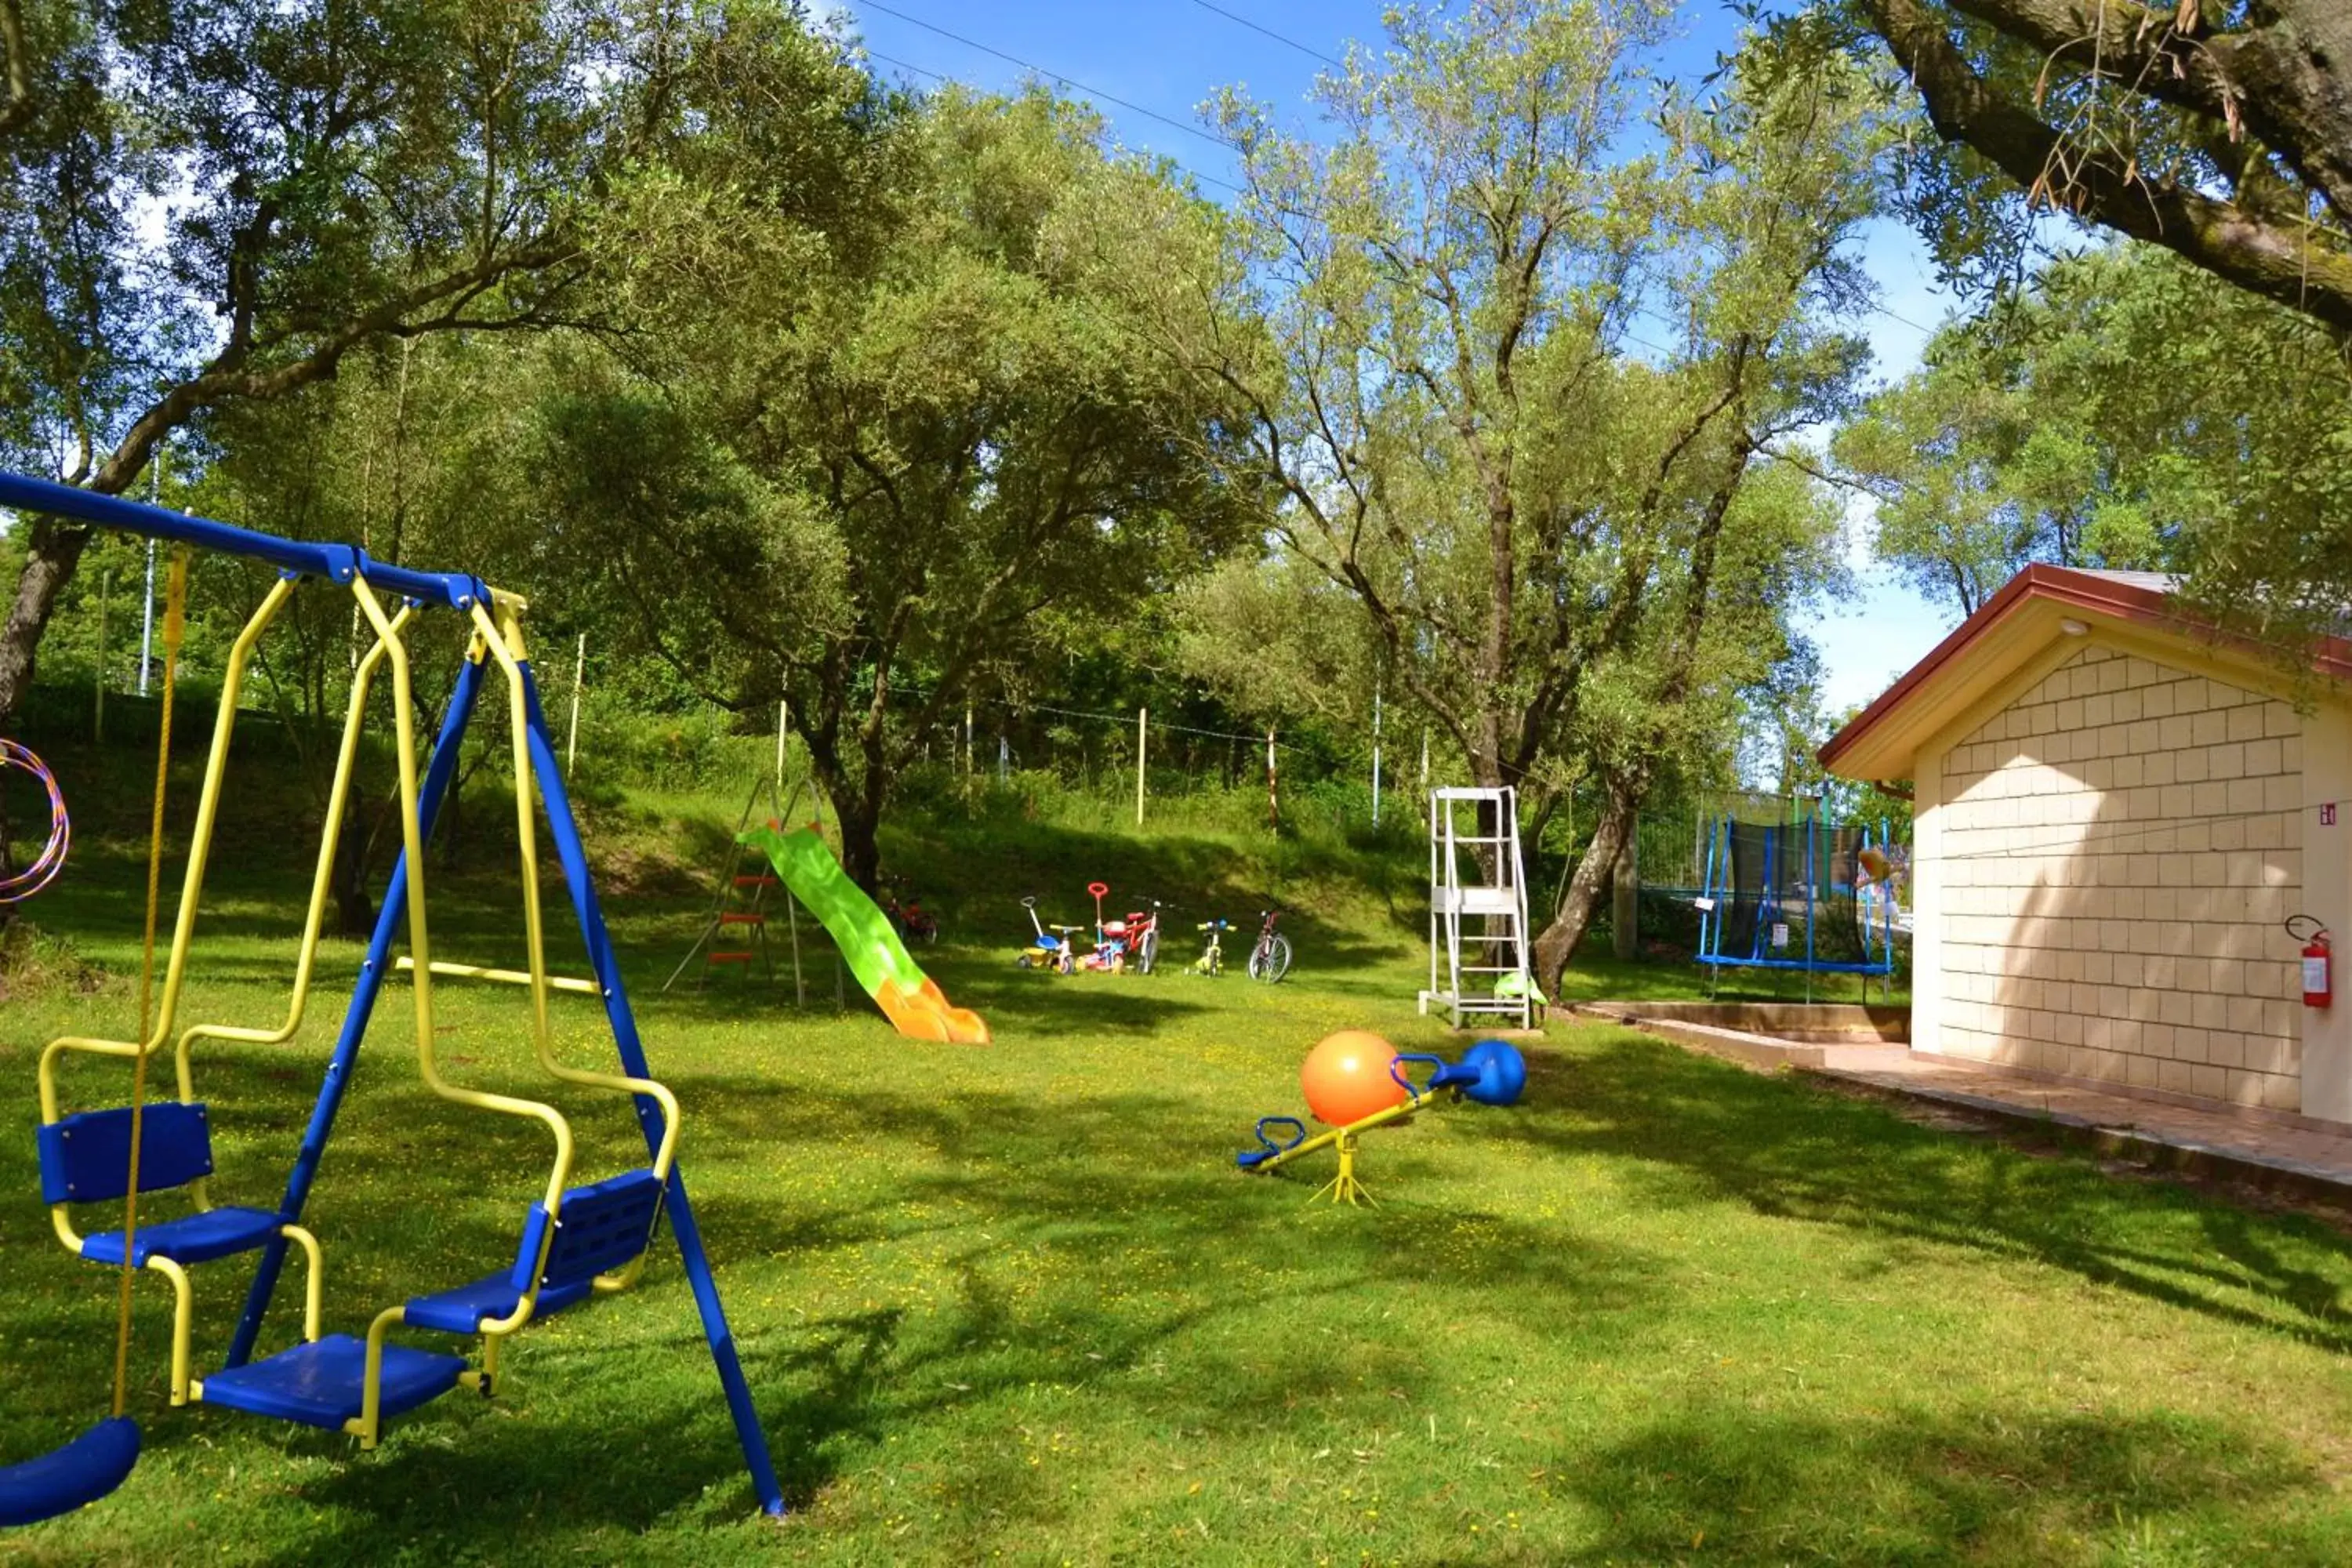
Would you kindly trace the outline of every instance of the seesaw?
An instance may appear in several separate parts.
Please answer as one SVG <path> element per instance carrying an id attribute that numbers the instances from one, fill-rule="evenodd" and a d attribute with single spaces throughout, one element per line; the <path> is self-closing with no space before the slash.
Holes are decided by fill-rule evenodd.
<path id="1" fill-rule="evenodd" d="M 1236 1165 L 1245 1173 L 1265 1174 L 1330 1146 L 1339 1150 L 1339 1173 L 1313 1196 L 1352 1205 L 1373 1202 L 1353 1170 L 1358 1142 L 1363 1132 L 1404 1121 L 1421 1111 L 1469 1101 L 1503 1107 L 1515 1103 L 1524 1089 L 1527 1066 L 1520 1052 L 1507 1042 L 1491 1039 L 1475 1042 L 1456 1063 L 1431 1054 L 1399 1053 L 1382 1038 L 1365 1031 L 1347 1030 L 1328 1037 L 1309 1053 L 1300 1076 L 1311 1113 L 1330 1126 L 1312 1136 L 1304 1119 L 1280 1115 L 1261 1117 L 1253 1128 L 1260 1147 L 1237 1153 Z M 1427 1079 L 1416 1082 L 1406 1071 L 1407 1063 L 1429 1068 Z M 1271 1130 L 1288 1129 L 1287 1141 L 1277 1140 Z"/>

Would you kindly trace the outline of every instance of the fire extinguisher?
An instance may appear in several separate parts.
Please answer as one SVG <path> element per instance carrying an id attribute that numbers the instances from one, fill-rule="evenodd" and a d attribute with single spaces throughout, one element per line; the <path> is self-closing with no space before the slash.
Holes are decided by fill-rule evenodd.
<path id="1" fill-rule="evenodd" d="M 2331 948 L 2328 930 L 2309 915 L 2295 915 L 2285 922 L 2289 935 L 2305 940 L 2301 951 L 2303 1004 L 2308 1007 L 2323 1009 L 2329 1007 L 2332 1000 Z"/>

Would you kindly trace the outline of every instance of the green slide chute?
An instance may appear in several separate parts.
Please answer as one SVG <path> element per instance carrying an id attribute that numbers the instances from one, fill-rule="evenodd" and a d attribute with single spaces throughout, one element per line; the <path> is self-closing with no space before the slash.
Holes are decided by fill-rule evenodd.
<path id="1" fill-rule="evenodd" d="M 988 1044 L 992 1038 L 987 1025 L 974 1011 L 954 1007 L 909 954 L 887 915 L 852 882 L 823 839 L 813 830 L 758 826 L 741 835 L 741 842 L 762 850 L 793 896 L 825 927 L 855 977 L 902 1035 L 949 1043 Z"/>

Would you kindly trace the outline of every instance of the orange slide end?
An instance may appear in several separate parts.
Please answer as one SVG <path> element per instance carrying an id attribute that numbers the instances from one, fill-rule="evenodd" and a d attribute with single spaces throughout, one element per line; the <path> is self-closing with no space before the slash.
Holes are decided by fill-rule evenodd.
<path id="1" fill-rule="evenodd" d="M 909 1037 L 952 1043 L 985 1046 L 992 1042 L 988 1025 L 975 1011 L 951 1006 L 936 984 L 927 976 L 918 987 L 910 988 L 886 982 L 874 994 L 878 1005 L 898 1032 Z"/>

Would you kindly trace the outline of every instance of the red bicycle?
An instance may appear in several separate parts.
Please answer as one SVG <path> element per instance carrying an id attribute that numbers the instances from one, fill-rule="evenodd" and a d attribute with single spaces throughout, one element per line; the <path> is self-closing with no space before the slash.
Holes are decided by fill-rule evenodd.
<path id="1" fill-rule="evenodd" d="M 1149 911 L 1129 911 L 1124 919 L 1104 920 L 1101 902 L 1110 890 L 1106 883 L 1095 882 L 1087 886 L 1097 905 L 1095 950 L 1077 962 L 1077 968 L 1121 973 L 1130 967 L 1147 975 L 1156 968 L 1161 904 L 1154 900 Z"/>
<path id="2" fill-rule="evenodd" d="M 1292 956 L 1288 939 L 1276 931 L 1279 910 L 1263 910 L 1261 931 L 1247 963 L 1247 973 L 1252 979 L 1269 984 L 1278 984 L 1287 973 Z"/>

